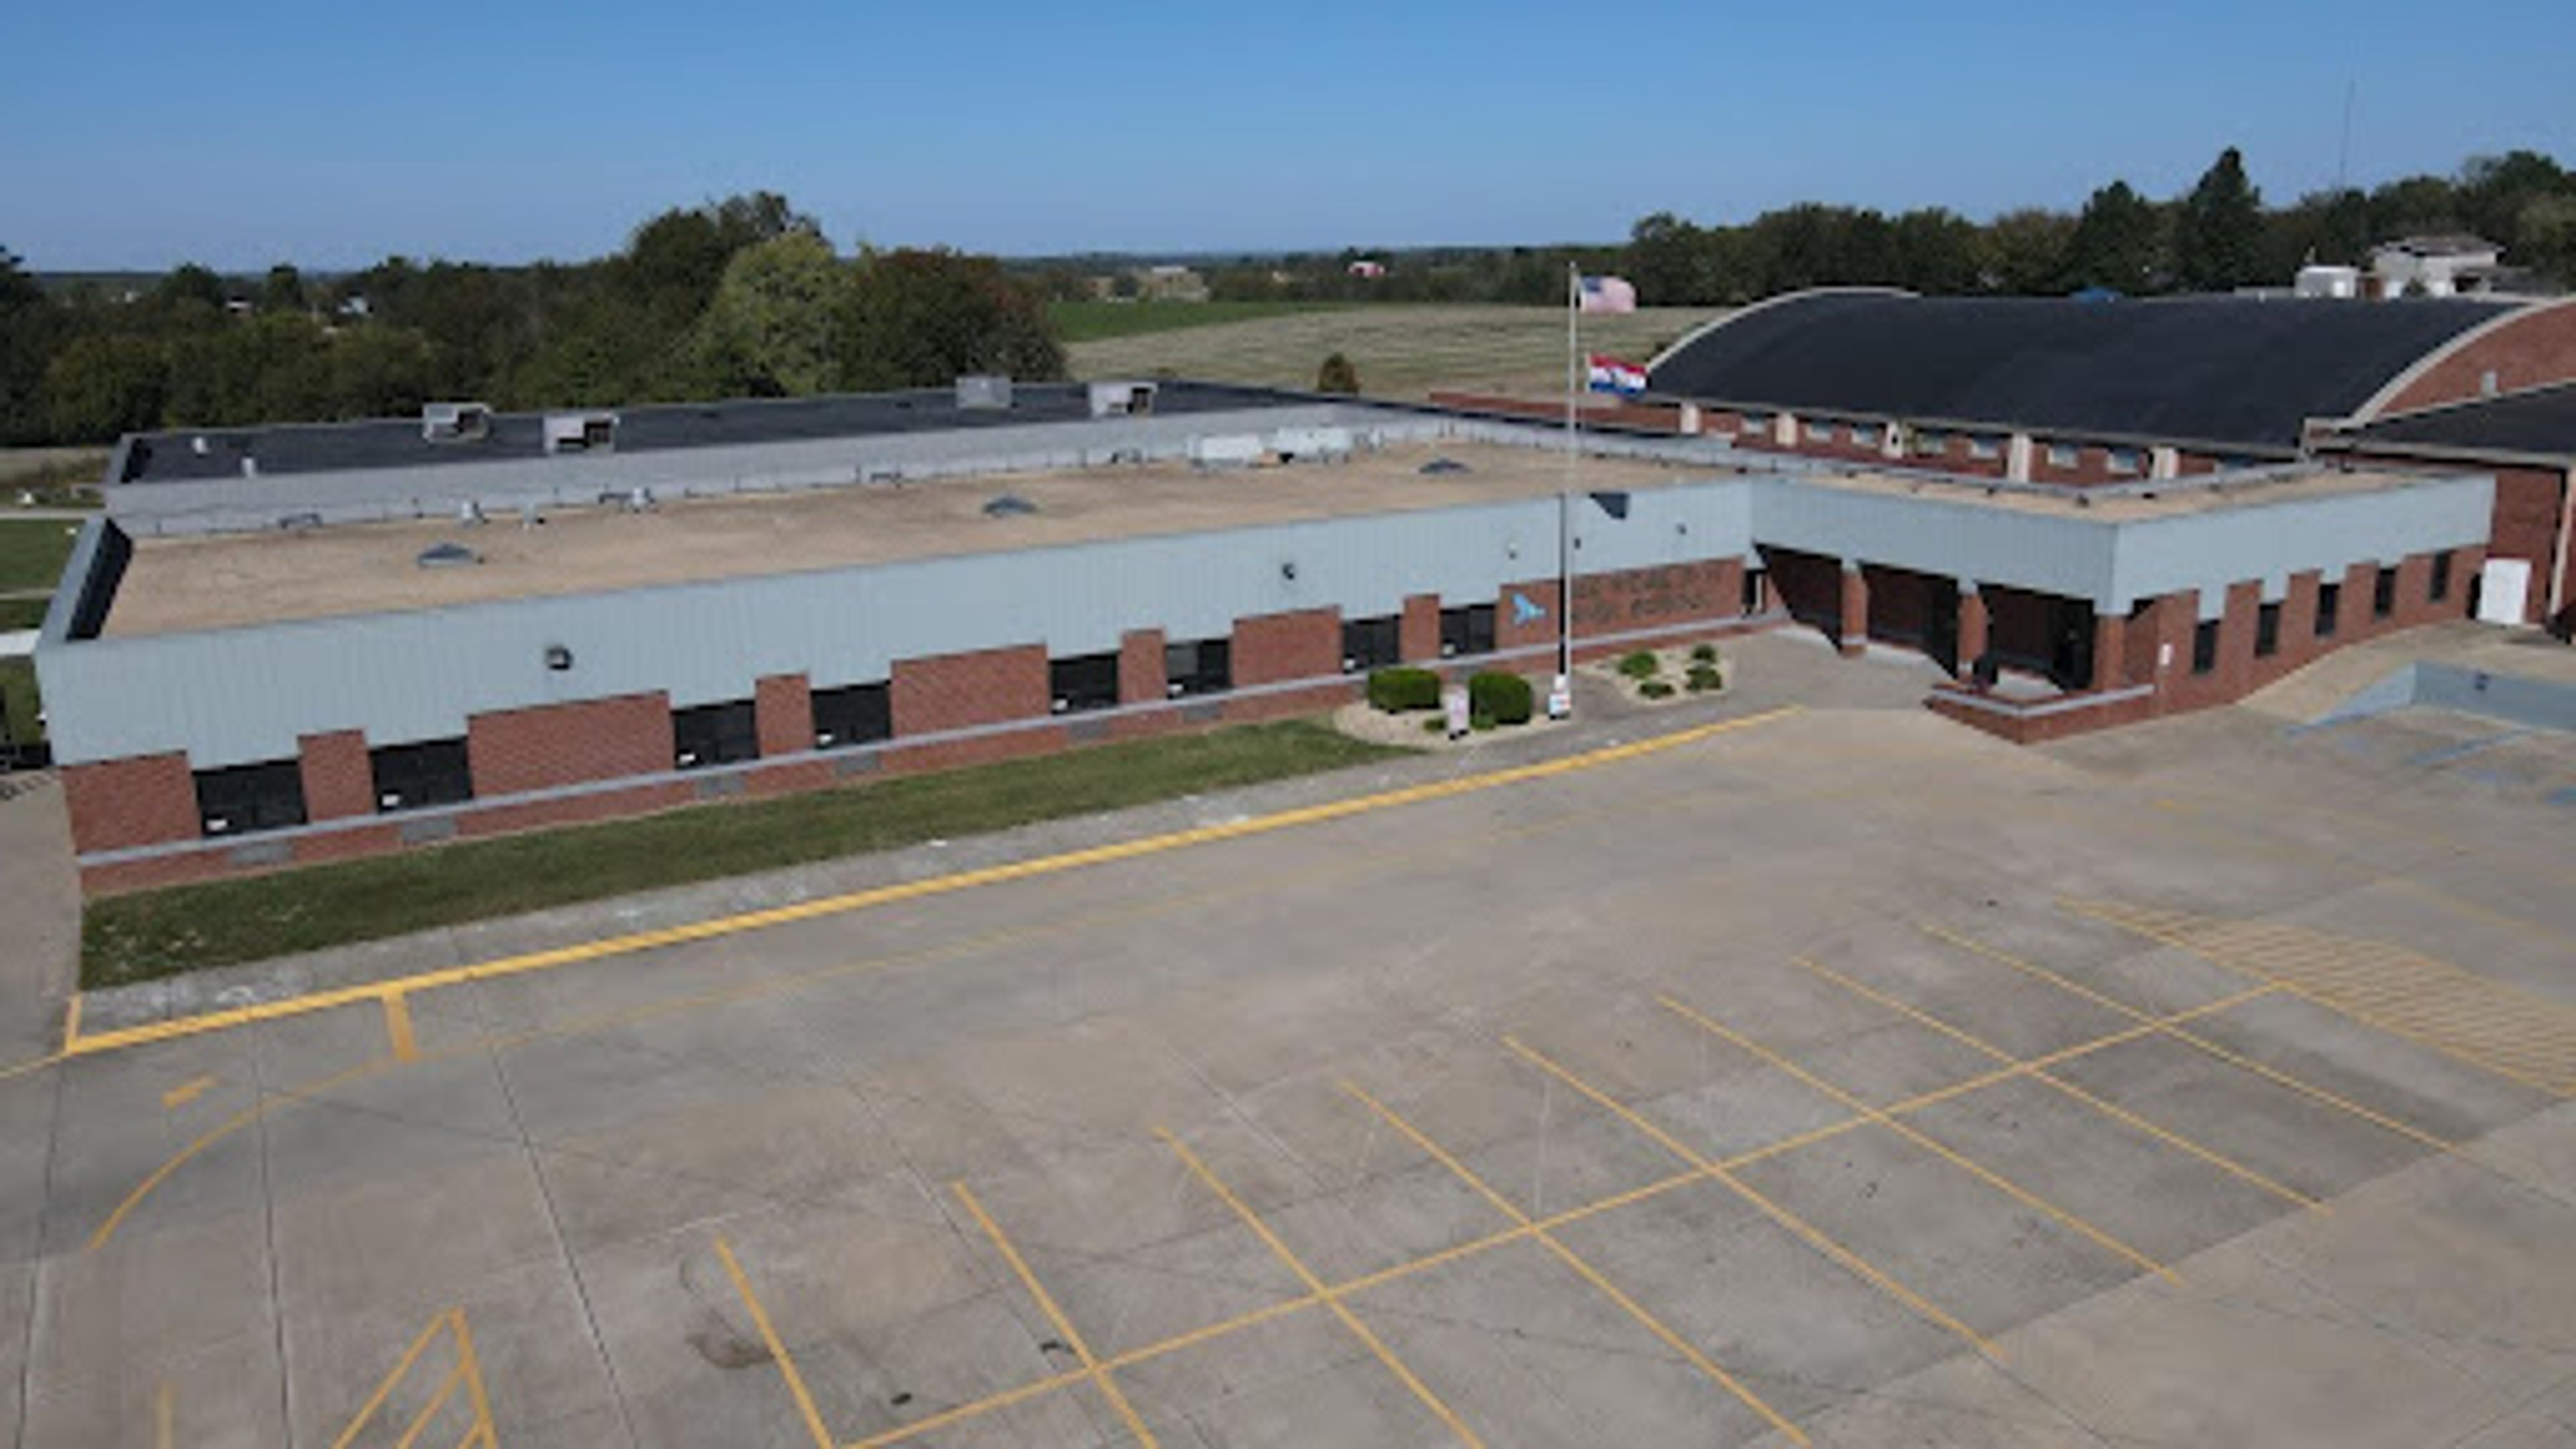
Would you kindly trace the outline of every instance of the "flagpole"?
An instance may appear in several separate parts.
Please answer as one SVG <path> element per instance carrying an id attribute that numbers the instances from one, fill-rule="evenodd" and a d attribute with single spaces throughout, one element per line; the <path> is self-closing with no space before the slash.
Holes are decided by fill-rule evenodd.
<path id="1" fill-rule="evenodd" d="M 1559 495 L 1559 567 L 1560 581 L 1558 684 L 1566 693 L 1570 715 L 1574 597 L 1571 530 L 1571 499 L 1577 466 L 1577 409 L 1581 362 L 1578 333 L 1581 289 L 1580 263 L 1569 262 L 1567 391 L 1565 413 L 1565 481 Z"/>

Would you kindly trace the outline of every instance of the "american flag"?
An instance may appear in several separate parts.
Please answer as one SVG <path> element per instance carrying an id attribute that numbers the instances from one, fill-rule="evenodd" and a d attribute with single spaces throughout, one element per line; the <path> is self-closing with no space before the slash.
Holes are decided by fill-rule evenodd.
<path id="1" fill-rule="evenodd" d="M 1586 313 L 1631 313 L 1637 308 L 1635 288 L 1626 280 L 1610 276 L 1587 276 L 1579 278 L 1579 311 Z"/>

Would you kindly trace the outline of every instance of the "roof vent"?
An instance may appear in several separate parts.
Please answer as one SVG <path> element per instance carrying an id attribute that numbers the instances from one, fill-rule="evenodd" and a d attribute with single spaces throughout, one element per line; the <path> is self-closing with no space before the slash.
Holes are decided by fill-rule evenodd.
<path id="1" fill-rule="evenodd" d="M 564 453 L 609 450 L 614 446 L 618 415 L 613 412 L 550 413 L 543 420 L 544 451 L 549 455 Z"/>
<path id="2" fill-rule="evenodd" d="M 421 419 L 423 440 L 432 443 L 450 443 L 479 441 L 489 436 L 492 412 L 488 405 L 480 402 L 434 402 L 423 405 Z"/>
<path id="3" fill-rule="evenodd" d="M 1471 471 L 1469 465 L 1445 456 L 1432 459 L 1422 464 L 1417 471 L 1422 475 L 1429 476 L 1459 474 Z"/>
<path id="4" fill-rule="evenodd" d="M 1005 411 L 1013 408 L 1013 386 L 1011 377 L 1001 375 L 979 374 L 961 376 L 955 379 L 955 406 L 962 411 Z"/>
<path id="5" fill-rule="evenodd" d="M 417 566 L 423 568 L 442 568 L 478 564 L 483 561 L 478 554 L 460 544 L 452 542 L 442 542 L 420 552 L 416 558 Z"/>
<path id="6" fill-rule="evenodd" d="M 981 506 L 985 516 L 996 518 L 1031 515 L 1039 511 L 1035 504 L 1024 498 L 1014 494 L 1002 494 L 994 497 Z"/>

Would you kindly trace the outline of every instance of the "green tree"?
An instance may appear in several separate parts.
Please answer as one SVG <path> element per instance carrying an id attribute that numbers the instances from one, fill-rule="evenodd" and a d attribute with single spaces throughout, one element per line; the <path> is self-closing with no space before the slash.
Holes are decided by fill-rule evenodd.
<path id="1" fill-rule="evenodd" d="M 156 428 L 161 419 L 169 378 L 163 344 L 147 336 L 98 332 L 71 339 L 52 360 L 46 373 L 45 388 L 48 419 L 56 439 L 67 442 L 105 442 L 127 432 Z"/>
<path id="2" fill-rule="evenodd" d="M 191 262 L 177 266 L 156 285 L 150 297 L 153 307 L 166 313 L 178 313 L 197 310 L 220 314 L 228 301 L 227 290 L 220 276 L 205 266 Z"/>
<path id="3" fill-rule="evenodd" d="M 1986 290 L 2007 295 L 2040 295 L 2062 290 L 2070 268 L 2068 251 L 2077 222 L 2063 213 L 2037 208 L 2024 208 L 2000 214 L 1986 227 L 1980 239 L 1980 279 Z"/>
<path id="4" fill-rule="evenodd" d="M 2072 288 L 2104 287 L 2135 295 L 2159 290 L 2166 270 L 2163 226 L 2155 208 L 2123 181 L 2116 180 L 2092 193 L 2068 238 L 2065 252 L 2066 266 L 2061 281 Z"/>
<path id="5" fill-rule="evenodd" d="M 280 263 L 270 268 L 264 279 L 258 303 L 260 313 L 300 313 L 308 310 L 309 298 L 299 270 L 290 264 Z"/>
<path id="6" fill-rule="evenodd" d="M 836 346 L 841 386 L 861 390 L 941 385 L 964 373 L 1002 373 L 1027 381 L 1062 377 L 1065 361 L 1041 305 L 1032 294 L 1008 278 L 992 258 L 964 256 L 947 250 L 906 250 L 869 255 L 850 273 L 837 318 Z"/>
<path id="7" fill-rule="evenodd" d="M 2517 220 L 2518 243 L 2513 259 L 2542 273 L 2562 286 L 2576 287 L 2576 193 L 2536 196 L 2526 201 Z"/>
<path id="8" fill-rule="evenodd" d="M 2174 220 L 2173 255 L 2176 278 L 2186 289 L 2208 292 L 2225 291 L 2263 281 L 2263 214 L 2261 196 L 2246 175 L 2238 148 L 2226 148 L 2183 200 Z"/>
<path id="9" fill-rule="evenodd" d="M 43 442 L 50 436 L 44 390 L 46 371 L 66 329 L 64 312 L 22 268 L 19 257 L 0 246 L 0 445 L 22 445 Z"/>
<path id="10" fill-rule="evenodd" d="M 796 396 L 826 391 L 836 380 L 834 313 L 844 288 L 843 264 L 817 234 L 793 230 L 740 251 L 729 262 L 699 326 L 695 349 L 697 379 L 709 393 L 731 396 Z"/>
<path id="11" fill-rule="evenodd" d="M 1337 351 L 1328 356 L 1320 366 L 1315 389 L 1319 393 L 1357 396 L 1361 392 L 1361 386 L 1356 367 L 1344 353 Z"/>

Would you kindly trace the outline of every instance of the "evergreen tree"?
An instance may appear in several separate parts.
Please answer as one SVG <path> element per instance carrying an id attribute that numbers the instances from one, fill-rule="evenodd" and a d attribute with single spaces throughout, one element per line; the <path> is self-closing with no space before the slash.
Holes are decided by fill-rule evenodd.
<path id="1" fill-rule="evenodd" d="M 2175 220 L 2173 249 L 2176 278 L 2185 289 L 2217 293 L 2262 282 L 2264 223 L 2260 193 L 2248 180 L 2238 148 L 2226 148 L 2184 199 Z"/>

